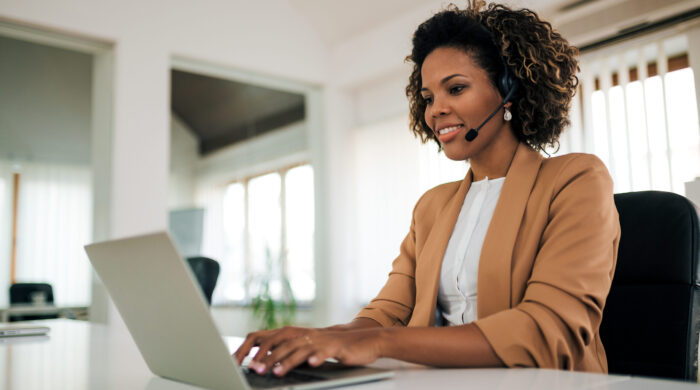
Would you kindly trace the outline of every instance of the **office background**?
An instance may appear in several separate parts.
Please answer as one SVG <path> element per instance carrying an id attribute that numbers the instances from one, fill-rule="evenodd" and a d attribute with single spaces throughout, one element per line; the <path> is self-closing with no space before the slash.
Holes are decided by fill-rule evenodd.
<path id="1" fill-rule="evenodd" d="M 315 326 L 346 321 L 379 290 L 409 225 L 412 207 L 423 191 L 442 182 L 461 179 L 468 167 L 437 154 L 435 145 L 420 145 L 407 130 L 407 103 L 403 92 L 410 68 L 403 60 L 410 50 L 410 38 L 415 26 L 444 5 L 442 1 L 395 0 L 342 2 L 317 0 L 166 2 L 0 0 L 0 286 L 9 286 L 13 273 L 16 280 L 51 281 L 58 305 L 88 304 L 93 321 L 119 323 L 118 316 L 81 250 L 82 243 L 167 229 L 170 211 L 204 209 L 201 253 L 220 261 L 222 269 L 211 311 L 224 334 L 241 335 L 251 328 L 248 306 L 260 274 L 286 274 L 301 305 L 297 321 Z M 586 2 L 511 1 L 511 5 L 534 8 L 583 50 L 580 99 L 574 101 L 571 129 L 564 134 L 559 152 L 582 151 L 598 154 L 613 173 L 617 192 L 657 189 L 682 193 L 700 204 L 700 137 L 697 93 L 700 89 L 700 25 L 695 1 L 602 0 Z M 191 96 L 196 90 L 177 87 L 189 75 L 258 88 L 244 95 L 230 111 L 262 114 L 272 100 L 290 113 L 280 126 L 269 128 L 252 118 L 243 127 L 244 139 L 218 137 L 221 144 L 205 142 L 202 133 L 216 124 L 195 121 L 189 110 L 208 95 L 179 106 L 177 96 Z M 591 45 L 637 30 L 645 32 L 603 44 Z M 7 305 L 7 289 L 0 287 L 0 306 Z M 15 256 L 11 256 L 13 230 L 17 233 Z M 288 100 L 261 90 L 272 90 L 289 95 Z M 303 102 L 302 117 L 294 117 L 299 101 Z M 20 200 L 14 217 L 13 199 Z M 15 197 L 16 176 L 20 189 Z"/>

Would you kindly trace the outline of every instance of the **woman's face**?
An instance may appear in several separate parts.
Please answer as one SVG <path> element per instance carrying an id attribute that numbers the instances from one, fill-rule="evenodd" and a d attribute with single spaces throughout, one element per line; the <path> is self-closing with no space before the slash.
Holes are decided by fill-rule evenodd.
<path id="1" fill-rule="evenodd" d="M 498 107 L 502 100 L 500 94 L 490 81 L 486 72 L 462 49 L 444 47 L 436 49 L 427 56 L 421 68 L 422 86 L 421 93 L 426 102 L 425 121 L 438 138 L 447 157 L 453 160 L 466 160 L 477 155 L 486 149 L 497 137 L 510 134 L 510 126 L 504 121 L 502 109 L 479 130 L 479 134 L 471 143 L 464 138 L 469 130 L 478 126 Z"/>

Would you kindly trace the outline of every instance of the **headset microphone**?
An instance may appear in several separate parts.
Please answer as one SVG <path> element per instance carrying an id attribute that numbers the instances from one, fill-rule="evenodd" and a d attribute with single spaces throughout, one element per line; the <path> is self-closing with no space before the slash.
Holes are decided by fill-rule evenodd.
<path id="1" fill-rule="evenodd" d="M 517 84 L 512 84 L 503 100 L 499 105 L 497 109 L 490 114 L 478 127 L 470 129 L 465 135 L 465 139 L 470 142 L 474 140 L 477 136 L 479 131 L 495 114 L 499 112 L 502 107 L 512 98 L 515 93 L 517 89 Z"/>
<path id="2" fill-rule="evenodd" d="M 507 102 L 505 99 L 501 104 L 499 104 L 498 108 L 489 115 L 486 120 L 483 121 L 477 128 L 473 128 L 468 131 L 465 136 L 465 139 L 470 142 L 474 140 L 477 136 L 479 131 Z"/>

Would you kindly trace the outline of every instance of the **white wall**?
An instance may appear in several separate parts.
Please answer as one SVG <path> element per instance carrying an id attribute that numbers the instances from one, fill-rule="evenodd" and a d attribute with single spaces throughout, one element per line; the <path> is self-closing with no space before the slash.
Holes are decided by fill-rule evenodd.
<path id="1" fill-rule="evenodd" d="M 380 82 L 396 72 L 405 72 L 406 66 L 404 60 L 411 50 L 411 38 L 416 27 L 434 13 L 442 8 L 443 1 L 427 1 L 421 7 L 401 13 L 397 13 L 396 17 L 372 29 L 361 32 L 335 46 L 330 49 L 330 59 L 332 78 L 337 81 L 339 86 L 351 89 L 369 80 L 376 80 Z"/>
<path id="2" fill-rule="evenodd" d="M 92 56 L 84 53 L 56 48 L 0 36 L 0 159 L 16 162 L 42 162 L 86 165 L 90 164 L 90 147 L 92 68 Z"/>

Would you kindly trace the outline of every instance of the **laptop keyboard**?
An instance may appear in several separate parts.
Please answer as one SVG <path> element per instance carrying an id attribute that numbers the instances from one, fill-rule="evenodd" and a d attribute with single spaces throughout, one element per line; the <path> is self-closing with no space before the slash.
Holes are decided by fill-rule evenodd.
<path id="1" fill-rule="evenodd" d="M 315 382 L 325 380 L 326 378 L 318 376 L 300 373 L 292 370 L 283 377 L 279 377 L 274 375 L 270 372 L 264 375 L 260 375 L 251 371 L 246 368 L 243 368 L 243 373 L 250 386 L 256 388 L 272 388 L 282 386 L 288 386 L 297 384 Z"/>

